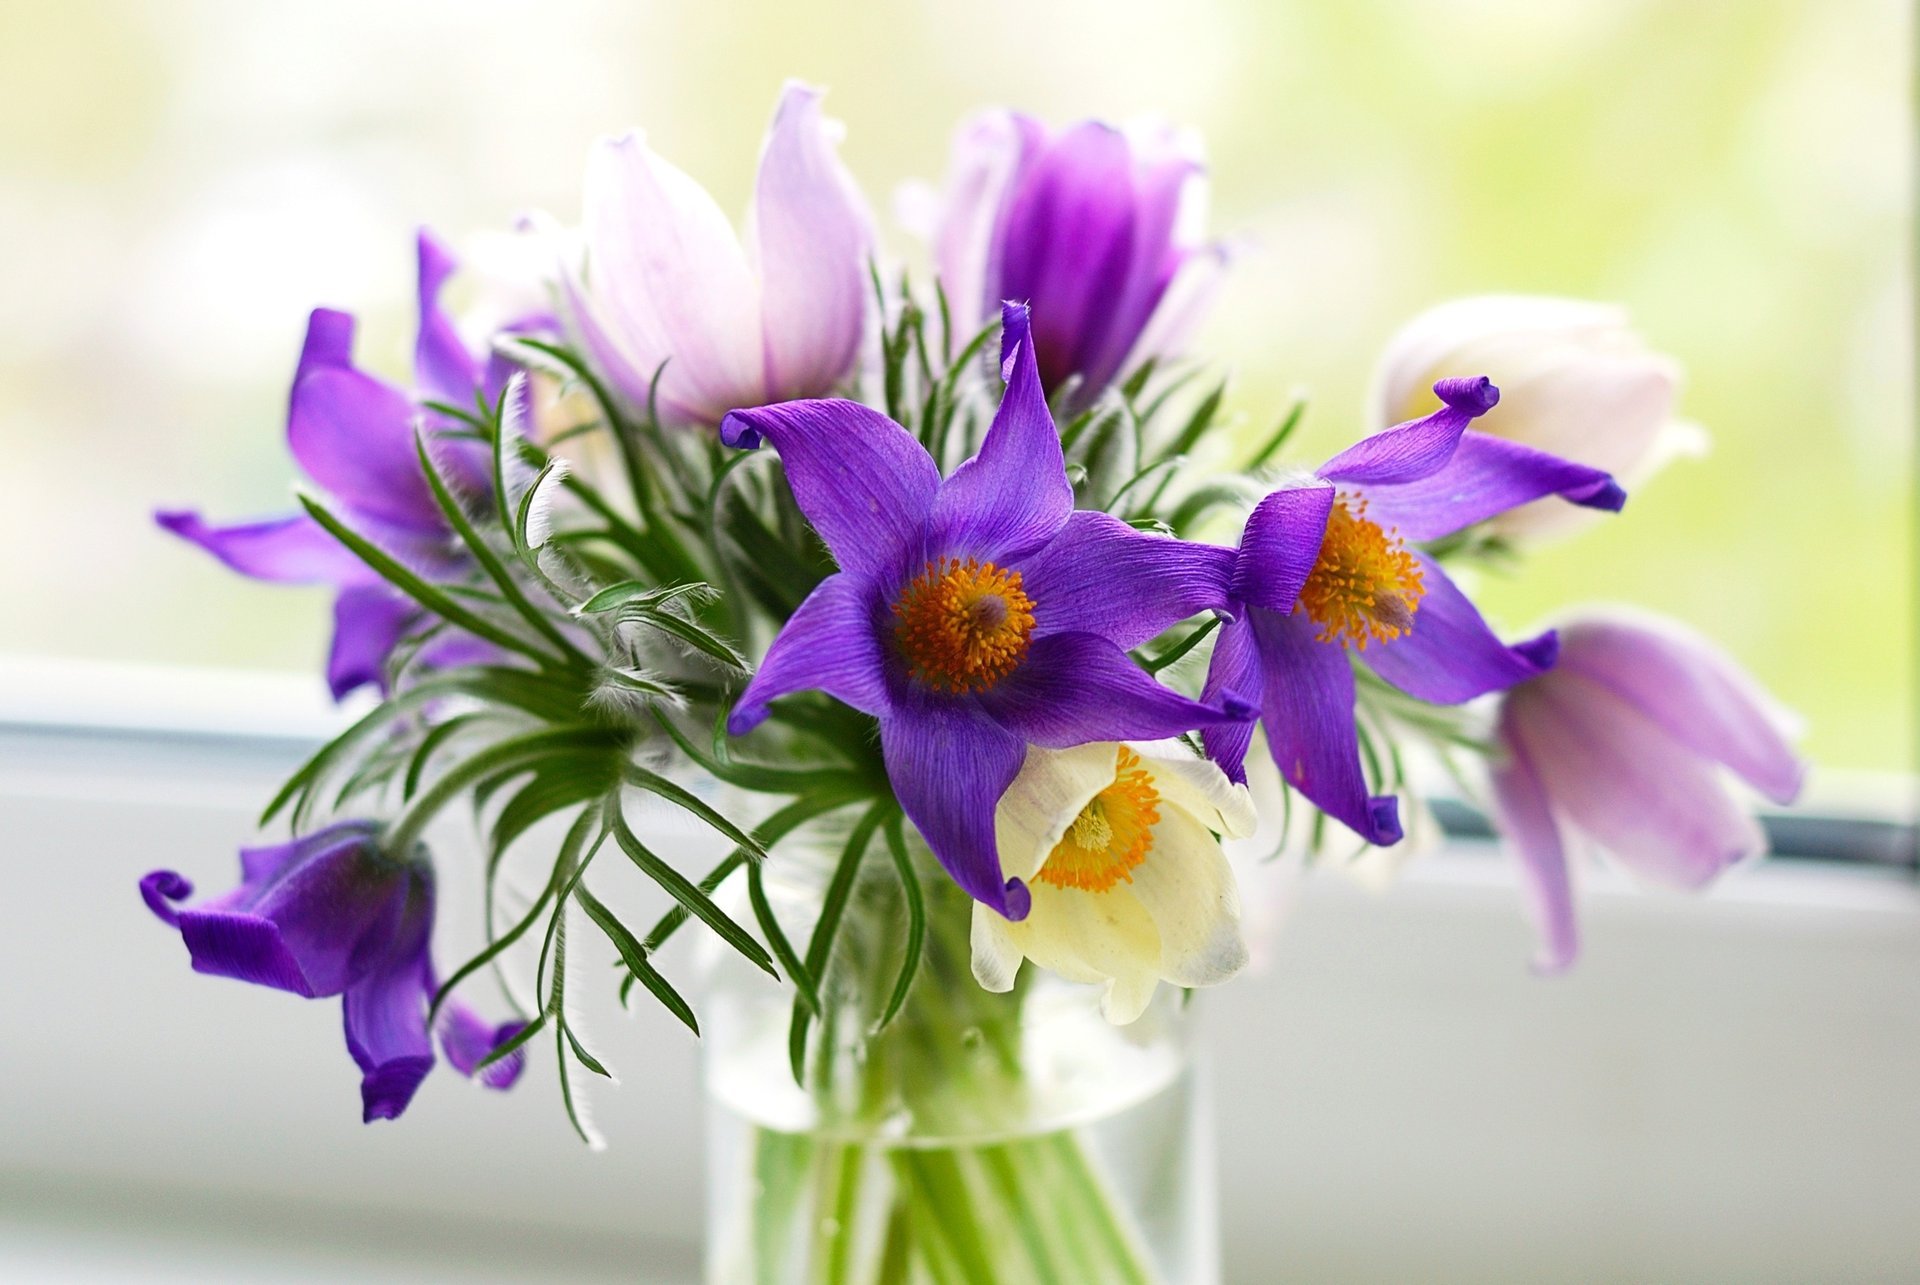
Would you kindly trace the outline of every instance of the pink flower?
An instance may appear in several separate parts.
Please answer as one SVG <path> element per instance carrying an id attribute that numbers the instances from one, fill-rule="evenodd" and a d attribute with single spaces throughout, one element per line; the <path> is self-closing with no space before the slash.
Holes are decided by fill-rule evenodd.
<path id="1" fill-rule="evenodd" d="M 1580 834 L 1635 874 L 1658 885 L 1688 890 L 1702 888 L 1729 867 L 1766 849 L 1765 834 L 1728 785 L 1729 772 L 1780 805 L 1797 797 L 1807 768 L 1783 735 L 1784 717 L 1737 665 L 1705 640 L 1670 623 L 1588 618 L 1561 629 L 1558 665 L 1503 695 L 1497 733 L 1505 754 L 1492 771 L 1500 827 L 1516 846 L 1523 883 L 1543 942 L 1535 967 L 1550 972 L 1568 968 L 1580 950 L 1567 860 L 1569 839 Z"/>
<path id="2" fill-rule="evenodd" d="M 837 155 L 838 126 L 820 115 L 821 90 L 790 82 L 781 95 L 762 155 L 743 242 L 715 201 L 694 179 L 652 151 L 639 131 L 599 142 L 588 160 L 583 216 L 584 261 L 565 281 L 570 324 L 592 363 L 634 407 L 646 408 L 656 371 L 662 370 L 657 404 L 663 420 L 684 424 L 717 424 L 729 410 L 833 393 L 854 367 L 865 324 L 872 234 L 870 213 Z"/>

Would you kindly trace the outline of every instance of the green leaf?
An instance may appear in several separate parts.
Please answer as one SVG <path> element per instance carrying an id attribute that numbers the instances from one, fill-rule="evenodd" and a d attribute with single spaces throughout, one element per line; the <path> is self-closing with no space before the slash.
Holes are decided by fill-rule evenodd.
<path id="1" fill-rule="evenodd" d="M 677 598 L 690 595 L 699 598 L 712 593 L 712 586 L 700 581 L 674 583 L 666 586 L 655 586 L 641 580 L 629 580 L 600 590 L 575 609 L 575 614 L 592 614 L 608 611 L 633 601 L 656 609 Z"/>
<path id="2" fill-rule="evenodd" d="M 617 766 L 604 757 L 561 760 L 537 767 L 533 778 L 504 805 L 494 822 L 490 847 L 496 853 L 505 853 L 514 842 L 540 821 L 569 807 L 600 797 L 613 787 L 618 778 Z M 567 762 L 574 763 L 574 771 L 562 770 Z"/>
<path id="3" fill-rule="evenodd" d="M 452 493 L 427 447 L 424 431 L 416 428 L 415 445 L 422 470 L 438 505 L 461 540 L 486 573 L 498 586 L 505 601 L 538 633 L 554 646 L 562 657 L 583 665 L 592 663 L 553 624 L 546 614 L 528 600 L 506 566 L 472 524 L 463 507 Z M 495 447 L 496 485 L 504 484 L 498 469 L 499 450 Z"/>
<path id="4" fill-rule="evenodd" d="M 610 1080 L 614 1078 L 601 1062 L 585 1049 L 568 1023 L 562 1017 L 557 1023 L 575 1057 L 586 1070 Z M 587 1137 L 583 1129 L 582 1136 Z"/>
<path id="5" fill-rule="evenodd" d="M 617 806 L 608 806 L 607 818 L 617 843 L 639 869 L 749 961 L 772 976 L 779 976 L 766 949 L 712 901 L 708 895 L 645 846 L 631 830 Z"/>
<path id="6" fill-rule="evenodd" d="M 461 966 L 439 987 L 430 1006 L 429 1023 L 435 1018 L 444 1002 L 461 982 L 496 959 L 529 931 L 547 905 L 559 891 L 562 885 L 581 864 L 581 852 L 586 849 L 588 831 L 600 821 L 598 809 L 590 809 L 582 812 L 563 840 L 544 890 L 523 918 Z M 605 841 L 604 829 L 594 840 L 589 856 Z M 491 897 L 486 911 L 490 926 L 492 915 Z"/>
<path id="7" fill-rule="evenodd" d="M 823 789 L 791 802 L 755 826 L 755 834 L 763 846 L 769 848 L 801 825 L 855 801 L 872 797 L 868 790 Z M 651 929 L 644 943 L 649 951 L 658 950 L 689 917 L 686 908 L 675 904 Z M 700 888 L 709 894 L 747 858 L 746 850 L 737 848 L 701 879 Z"/>
<path id="8" fill-rule="evenodd" d="M 299 492 L 296 497 L 310 516 L 380 576 L 425 609 L 477 637 L 546 665 L 554 659 L 538 648 L 491 621 L 470 611 L 452 595 L 424 580 L 345 525 L 315 498 Z"/>
<path id="9" fill-rule="evenodd" d="M 690 812 L 740 847 L 756 860 L 765 858 L 766 852 L 758 840 L 688 790 L 667 778 L 630 761 L 623 764 L 623 776 L 629 784 L 665 799 Z"/>
<path id="10" fill-rule="evenodd" d="M 886 841 L 898 873 L 908 914 L 908 932 L 899 973 L 884 1010 L 869 1034 L 876 1035 L 890 1025 L 901 1009 L 910 991 L 921 962 L 927 926 L 927 920 L 923 889 L 906 847 L 902 817 L 896 812 L 886 822 Z"/>
<path id="11" fill-rule="evenodd" d="M 810 1011 L 817 1015 L 820 1011 L 820 1000 L 816 981 L 785 935 L 765 894 L 761 862 L 747 862 L 749 899 L 756 918 L 774 953 L 793 981 L 802 1000 Z"/>
<path id="12" fill-rule="evenodd" d="M 671 636 L 708 656 L 724 666 L 742 672 L 749 671 L 748 662 L 731 645 L 705 629 L 669 612 L 629 605 L 621 611 L 621 619 L 642 623 Z"/>
<path id="13" fill-rule="evenodd" d="M 1307 402 L 1304 396 L 1297 395 L 1276 430 L 1244 465 L 1244 471 L 1252 472 L 1261 468 L 1279 451 L 1302 421 L 1307 408 Z"/>
<path id="14" fill-rule="evenodd" d="M 1190 652 L 1200 642 L 1220 626 L 1220 619 L 1215 617 L 1198 626 L 1183 639 L 1163 652 L 1142 662 L 1142 667 L 1150 673 L 1158 673 L 1175 663 Z"/>
<path id="15" fill-rule="evenodd" d="M 575 898 L 593 921 L 614 945 L 630 973 L 644 985 L 697 1037 L 700 1033 L 694 1010 L 679 993 L 650 962 L 647 951 L 627 927 L 583 885 L 575 889 Z"/>
<path id="16" fill-rule="evenodd" d="M 410 759 L 403 783 L 403 798 L 411 798 L 417 788 L 422 775 L 434 753 L 445 745 L 456 734 L 479 718 L 478 714 L 470 713 L 456 716 L 434 726 L 421 739 Z"/>
<path id="17" fill-rule="evenodd" d="M 1226 391 L 1226 380 L 1222 379 L 1198 405 L 1183 426 L 1171 441 L 1164 454 L 1177 456 L 1189 454 L 1200 439 L 1212 425 L 1217 415 Z"/>
<path id="18" fill-rule="evenodd" d="M 817 981 L 824 975 L 846 906 L 853 890 L 860 865 L 875 831 L 895 805 L 890 799 L 873 804 L 855 825 L 823 897 L 821 908 L 809 944 L 805 962 L 808 970 Z M 810 1016 L 804 1003 L 796 998 L 789 1030 L 789 1057 L 795 1083 L 804 1087 L 804 1056 Z"/>

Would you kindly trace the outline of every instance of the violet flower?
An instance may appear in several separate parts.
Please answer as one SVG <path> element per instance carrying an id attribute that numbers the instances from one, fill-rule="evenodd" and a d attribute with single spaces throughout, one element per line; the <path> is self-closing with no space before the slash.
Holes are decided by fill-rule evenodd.
<path id="1" fill-rule="evenodd" d="M 1042 384 L 1052 394 L 1074 375 L 1080 379 L 1076 405 L 1089 403 L 1133 363 L 1175 351 L 1211 299 L 1222 274 L 1224 254 L 1201 239 L 1207 181 L 1194 138 L 1163 125 L 1125 132 L 1100 122 L 1083 122 L 1051 135 L 1039 121 L 1018 113 L 992 112 L 967 123 L 956 138 L 935 252 L 943 284 L 960 326 L 985 324 L 1001 299 L 1031 301 Z"/>
<path id="2" fill-rule="evenodd" d="M 1608 474 L 1467 428 L 1498 401 L 1499 391 L 1483 377 L 1442 380 L 1434 387 L 1443 407 L 1431 415 L 1372 435 L 1325 463 L 1313 478 L 1270 494 L 1247 519 L 1232 589 L 1245 611 L 1219 631 L 1203 695 L 1211 700 L 1233 692 L 1259 701 L 1269 748 L 1284 778 L 1318 807 L 1372 844 L 1390 845 L 1402 837 L 1396 797 L 1369 795 L 1361 767 L 1354 711 L 1356 687 L 1347 652 L 1356 651 L 1381 679 L 1422 701 L 1453 705 L 1521 682 L 1551 668 L 1558 640 L 1551 632 L 1510 647 L 1500 642 L 1472 604 L 1431 558 L 1407 542 L 1439 539 L 1523 503 L 1553 494 L 1584 507 L 1618 511 L 1626 496 Z M 1205 729 L 1205 748 L 1233 780 L 1242 782 L 1252 728 L 1244 725 Z"/>
<path id="3" fill-rule="evenodd" d="M 821 91 L 795 82 L 785 86 L 762 152 L 744 245 L 721 208 L 696 181 L 653 151 L 639 130 L 597 143 L 589 160 L 583 202 L 584 272 L 565 281 L 570 321 L 589 359 L 634 407 L 649 407 L 656 373 L 661 418 L 680 424 L 716 424 L 730 409 L 830 393 L 851 374 L 865 328 L 872 240 L 871 216 L 836 151 L 839 128 L 820 114 Z"/>
<path id="4" fill-rule="evenodd" d="M 1766 846 L 1764 833 L 1730 790 L 1727 775 L 1737 776 L 1776 804 L 1788 804 L 1798 795 L 1806 770 L 1780 730 L 1786 720 L 1736 663 L 1705 640 L 1668 622 L 1645 623 L 1588 618 L 1563 628 L 1559 661 L 1552 672 L 1515 687 L 1503 696 L 1496 728 L 1503 754 L 1491 771 L 1500 826 L 1515 844 L 1529 908 L 1542 940 L 1535 964 L 1541 972 L 1563 971 L 1580 950 L 1568 861 L 1568 841 L 1581 834 L 1635 874 L 1661 886 L 1695 890 Z"/>
<path id="5" fill-rule="evenodd" d="M 1106 513 L 1074 510 L 1059 438 L 1042 391 L 1025 307 L 1006 307 L 1001 364 L 1009 385 L 979 453 L 946 479 L 913 434 L 876 411 L 849 401 L 800 401 L 732 413 L 720 427 L 726 443 L 749 449 L 768 439 L 778 451 L 796 502 L 836 558 L 841 569 L 818 586 L 784 626 L 729 718 L 729 731 L 741 735 L 767 718 L 771 700 L 815 688 L 877 718 L 885 763 L 896 797 L 946 869 L 970 895 L 1012 920 L 1026 916 L 1031 896 L 1021 880 L 1004 878 L 995 842 L 994 807 L 1022 765 L 1028 744 L 1060 749 L 1095 741 L 1151 740 L 1250 715 L 1248 709 L 1195 701 L 1161 686 L 1125 653 L 1190 614 L 1226 607 L 1233 552 L 1141 533 Z"/>
<path id="6" fill-rule="evenodd" d="M 389 552 L 429 578 L 445 578 L 463 565 L 451 544 L 452 535 L 419 466 L 413 430 L 425 400 L 470 406 L 477 390 L 495 399 L 511 371 L 502 360 L 469 352 L 439 301 L 440 291 L 457 266 L 446 250 L 424 229 L 418 236 L 418 330 L 415 352 L 415 391 L 410 396 L 352 365 L 353 316 L 324 307 L 313 311 L 290 393 L 288 442 L 304 473 L 331 496 L 351 525 Z M 327 666 L 328 683 L 337 700 L 366 683 L 384 684 L 384 661 L 401 639 L 425 624 L 422 614 L 305 513 L 223 526 L 211 526 L 194 510 L 156 512 L 159 526 L 202 547 L 238 573 L 270 582 L 335 585 L 334 634 Z M 447 442 L 440 447 L 443 466 L 469 494 L 488 494 L 491 486 L 485 449 L 473 443 Z M 422 657 L 428 663 L 451 664 L 473 657 L 481 644 L 456 634 Z"/>
<path id="7" fill-rule="evenodd" d="M 192 885 L 174 871 L 156 870 L 141 879 L 140 894 L 156 915 L 180 930 L 196 971 L 285 990 L 307 998 L 343 997 L 346 1044 L 362 1073 L 363 1120 L 395 1118 L 403 1112 L 434 1061 L 426 1018 L 437 984 L 430 954 L 435 892 L 431 867 L 423 860 L 398 860 L 381 851 L 377 825 L 355 821 L 336 824 L 285 844 L 241 850 L 242 883 L 236 890 L 187 908 L 172 905 L 192 895 Z M 521 1022 L 494 1026 L 452 999 L 441 1010 L 437 1028 L 445 1055 L 464 1075 L 473 1076 L 480 1061 L 521 1029 Z M 487 1086 L 504 1090 L 517 1080 L 524 1060 L 517 1050 L 478 1074 Z"/>

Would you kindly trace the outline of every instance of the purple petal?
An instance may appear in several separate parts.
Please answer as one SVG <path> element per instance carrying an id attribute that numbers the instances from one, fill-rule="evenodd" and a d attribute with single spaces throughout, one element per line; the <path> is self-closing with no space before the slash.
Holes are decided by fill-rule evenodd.
<path id="1" fill-rule="evenodd" d="M 881 744 L 889 777 L 901 806 L 942 865 L 966 893 L 1013 921 L 1025 918 L 1032 896 L 1022 881 L 1003 877 L 995 839 L 994 818 L 998 800 L 1018 773 L 1026 753 L 1021 740 L 979 713 L 969 702 L 929 700 L 911 709 L 897 707 L 880 721 Z"/>
<path id="2" fill-rule="evenodd" d="M 1088 349 L 1082 373 L 1088 397 L 1121 376 L 1131 360 L 1150 355 L 1140 347 L 1143 336 L 1155 314 L 1162 305 L 1186 255 L 1173 243 L 1184 190 L 1202 173 L 1198 159 L 1178 152 L 1168 141 L 1161 155 L 1143 156 L 1134 147 L 1133 176 L 1133 227 L 1131 250 L 1123 295 L 1111 303 L 1109 321 L 1096 346 Z"/>
<path id="3" fill-rule="evenodd" d="M 373 684 L 386 693 L 385 664 L 391 652 L 422 613 L 408 600 L 383 584 L 343 590 L 334 602 L 335 629 L 327 665 L 327 681 L 335 701 L 364 685 Z"/>
<path id="4" fill-rule="evenodd" d="M 1258 703 L 1263 699 L 1264 683 L 1252 622 L 1244 616 L 1224 624 L 1217 632 L 1201 700 L 1210 704 L 1223 704 L 1229 700 Z M 1200 732 L 1205 752 L 1235 784 L 1247 784 L 1244 764 L 1253 736 L 1253 722 L 1234 722 L 1207 727 Z"/>
<path id="5" fill-rule="evenodd" d="M 833 554 L 842 570 L 860 577 L 890 579 L 917 568 L 923 553 L 926 523 L 941 481 L 933 460 L 910 432 L 875 410 L 845 399 L 794 401 L 729 413 L 720 425 L 725 444 L 749 450 L 769 440 L 778 452 L 796 503 Z"/>
<path id="6" fill-rule="evenodd" d="M 1561 666 L 1609 689 L 1697 753 L 1727 766 L 1775 803 L 1785 805 L 1797 798 L 1807 770 L 1779 730 L 1768 699 L 1733 661 L 1704 640 L 1670 628 L 1639 627 L 1608 621 L 1583 621 L 1564 630 Z"/>
<path id="7" fill-rule="evenodd" d="M 999 289 L 1000 249 L 994 237 L 1003 209 L 1031 159 L 1045 143 L 1045 128 L 1023 113 L 988 111 L 964 124 L 955 136 L 944 197 L 943 212 L 934 247 L 940 280 L 951 303 L 956 341 L 963 342 L 989 318 L 1009 292 Z"/>
<path id="8" fill-rule="evenodd" d="M 479 1064 L 523 1029 L 526 1023 L 517 1020 L 501 1024 L 490 1023 L 456 998 L 443 1004 L 437 1025 L 441 1046 L 449 1061 L 464 1077 L 473 1078 Z M 491 1088 L 504 1090 L 512 1086 L 524 1070 L 526 1052 L 522 1047 L 479 1072 L 480 1082 Z"/>
<path id="9" fill-rule="evenodd" d="M 1514 846 L 1526 907 L 1541 940 L 1533 968 L 1542 973 L 1560 973 L 1572 965 L 1580 950 L 1567 857 L 1546 790 L 1523 753 L 1506 729 L 1503 716 L 1502 733 L 1508 753 L 1491 768 L 1493 797 L 1501 828 Z"/>
<path id="10" fill-rule="evenodd" d="M 295 386 L 310 372 L 320 369 L 351 369 L 355 321 L 351 314 L 327 308 L 318 308 L 312 311 L 293 381 Z"/>
<path id="11" fill-rule="evenodd" d="M 1227 609 L 1235 556 L 1232 550 L 1140 532 L 1107 513 L 1077 510 L 1050 543 L 1020 564 L 1024 591 L 1034 600 L 1035 638 L 1066 631 L 1097 634 L 1126 649 L 1141 644 L 1174 624 L 1203 611 Z"/>
<path id="12" fill-rule="evenodd" d="M 890 706 L 875 602 L 867 585 L 844 574 L 831 575 L 814 589 L 784 625 L 728 718 L 728 731 L 741 736 L 764 720 L 771 701 L 793 692 L 818 689 L 868 714 L 883 715 Z"/>
<path id="13" fill-rule="evenodd" d="M 1318 472 L 1322 478 L 1355 486 L 1373 486 L 1401 484 L 1423 478 L 1443 468 L 1452 457 L 1470 422 L 1496 404 L 1500 393 L 1485 376 L 1472 378 L 1444 379 L 1434 385 L 1434 392 L 1442 399 L 1442 407 L 1424 418 L 1399 425 L 1370 436 L 1328 461 Z"/>
<path id="14" fill-rule="evenodd" d="M 254 850 L 252 868 L 270 873 L 206 904 L 178 911 L 178 922 L 196 971 L 265 985 L 309 997 L 337 994 L 360 979 L 391 938 L 407 898 L 410 870 L 375 855 L 368 832 L 362 827 L 332 827 L 289 845 L 276 864 L 267 850 Z"/>
<path id="15" fill-rule="evenodd" d="M 1531 501 L 1555 495 L 1575 505 L 1612 512 L 1622 509 L 1627 495 L 1610 474 L 1504 439 L 1472 431 L 1464 433 L 1450 461 L 1435 473 L 1405 484 L 1375 486 L 1367 491 L 1371 517 L 1409 540 L 1435 540 Z"/>
<path id="16" fill-rule="evenodd" d="M 236 572 L 253 578 L 283 583 L 363 584 L 375 579 L 373 572 L 334 537 L 305 514 L 218 527 L 208 525 L 197 512 L 165 510 L 156 512 L 155 522 L 167 531 L 200 546 Z"/>
<path id="17" fill-rule="evenodd" d="M 404 394 L 356 370 L 327 368 L 308 373 L 294 386 L 288 432 L 291 450 L 307 474 L 346 505 L 393 525 L 419 532 L 440 531 L 446 525 L 420 467 L 413 435 L 414 407 Z"/>
<path id="18" fill-rule="evenodd" d="M 757 284 L 729 219 L 709 194 L 687 174 L 658 156 L 636 132 L 597 143 L 590 156 L 583 199 L 582 234 L 590 277 L 587 290 L 601 338 L 619 349 L 622 359 L 609 371 L 633 405 L 646 407 L 653 373 L 665 363 L 661 381 L 661 402 L 705 423 L 717 422 L 727 411 L 767 400 Z"/>
<path id="19" fill-rule="evenodd" d="M 1002 365 L 1008 385 L 978 455 L 962 464 L 942 485 L 932 507 L 929 551 L 937 556 L 972 557 L 1004 565 L 1044 545 L 1061 530 L 1073 508 L 1073 492 L 1066 476 L 1059 433 L 1048 409 L 1035 361 L 1028 311 L 1024 306 L 1009 304 L 1003 308 Z"/>
<path id="20" fill-rule="evenodd" d="M 1374 643 L 1359 654 L 1379 676 L 1413 697 L 1436 704 L 1459 704 L 1492 691 L 1503 690 L 1552 668 L 1559 644 L 1553 631 L 1508 647 L 1497 638 L 1473 604 L 1431 559 L 1416 553 L 1425 590 L 1414 614 L 1410 631 L 1391 641 Z"/>
<path id="21" fill-rule="evenodd" d="M 1035 335 L 1043 385 L 1054 390 L 1072 373 L 1081 373 L 1090 392 L 1097 392 L 1112 373 L 1093 370 L 1094 363 L 1113 348 L 1107 337 L 1122 320 L 1119 307 L 1129 300 L 1129 275 L 1134 263 L 1137 219 L 1131 153 L 1125 136 L 1110 126 L 1087 121 L 1061 133 L 1032 160 L 1004 214 L 996 237 L 1000 250 L 999 286 L 1003 298 L 1031 300 L 1040 308 Z"/>
<path id="22" fill-rule="evenodd" d="M 1395 796 L 1370 796 L 1361 768 L 1354 710 L 1356 685 L 1343 647 L 1316 641 L 1317 627 L 1300 611 L 1286 617 L 1256 607 L 1248 610 L 1263 673 L 1262 720 L 1270 751 L 1284 778 L 1319 808 L 1370 843 L 1387 847 L 1402 838 Z"/>
<path id="23" fill-rule="evenodd" d="M 1755 822 L 1737 805 L 1718 775 L 1717 766 L 1674 737 L 1659 723 L 1609 689 L 1573 672 L 1557 672 L 1511 692 L 1503 709 L 1507 727 L 1560 812 L 1637 874 L 1663 885 L 1688 889 L 1701 887 L 1731 865 L 1765 850 L 1765 837 Z"/>
<path id="24" fill-rule="evenodd" d="M 393 1119 L 403 1112 L 434 1061 L 426 1020 L 432 974 L 427 949 L 433 916 L 433 896 L 429 880 L 410 880 L 405 907 L 377 965 L 345 992 L 343 1006 L 345 1038 L 350 1053 L 362 1071 L 363 1120 Z"/>
<path id="25" fill-rule="evenodd" d="M 1307 486 L 1278 490 L 1264 498 L 1247 518 L 1231 586 L 1234 599 L 1285 615 L 1293 610 L 1300 592 L 1316 566 L 1335 492 L 1330 486 Z"/>
<path id="26" fill-rule="evenodd" d="M 178 873 L 170 870 L 155 870 L 141 878 L 139 886 L 142 899 L 151 911 L 165 923 L 177 927 L 179 922 L 177 911 L 172 903 L 186 900 L 193 893 L 193 885 Z"/>
<path id="27" fill-rule="evenodd" d="M 821 91 L 791 81 L 784 89 L 760 162 L 752 220 L 752 248 L 759 268 L 767 400 L 775 401 L 830 393 L 851 371 L 863 335 L 869 291 L 868 266 L 872 240 L 871 215 L 836 152 L 836 131 L 820 114 Z"/>
<path id="28" fill-rule="evenodd" d="M 1090 633 L 1061 633 L 1035 639 L 1024 661 L 1004 680 L 976 697 L 982 709 L 1025 742 L 1056 749 L 1099 741 L 1163 739 L 1196 729 L 1251 718 L 1253 710 L 1234 701 L 1221 706 L 1193 700 L 1164 686 L 1138 666 L 1114 642 Z"/>
<path id="29" fill-rule="evenodd" d="M 459 266 L 453 256 L 427 229 L 420 229 L 417 238 L 418 276 L 418 326 L 415 350 L 415 376 L 417 388 L 428 397 L 461 407 L 470 403 L 481 378 L 480 367 L 466 347 L 452 321 L 439 304 L 440 291 Z"/>

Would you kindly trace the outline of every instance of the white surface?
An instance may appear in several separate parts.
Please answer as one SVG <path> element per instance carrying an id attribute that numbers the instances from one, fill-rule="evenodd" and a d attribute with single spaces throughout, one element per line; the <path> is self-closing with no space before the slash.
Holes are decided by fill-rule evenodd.
<path id="1" fill-rule="evenodd" d="M 1327 876 L 1311 879 L 1266 971 L 1203 998 L 1214 1049 L 1229 1277 L 1233 1280 L 1895 1280 L 1920 1276 L 1920 889 L 1903 879 L 1777 863 L 1741 872 L 1704 900 L 1650 896 L 1602 883 L 1587 897 L 1588 956 L 1573 977 L 1545 982 L 1525 973 L 1528 944 L 1502 864 L 1478 852 L 1429 858 L 1382 897 Z M 0 830 L 7 858 L 0 963 L 7 996 L 0 1032 L 0 1278 L 29 1280 L 614 1279 L 690 1280 L 700 1232 L 699 1109 L 694 1041 L 648 1006 L 629 1019 L 590 1004 L 595 1047 L 624 1077 L 594 1098 L 611 1151 L 590 1155 L 567 1130 L 544 1057 L 511 1095 L 484 1093 L 441 1068 L 400 1123 L 363 1127 L 335 1006 L 191 974 L 176 938 L 146 914 L 134 882 L 158 864 L 223 887 L 253 813 L 302 750 L 271 693 L 299 706 L 299 683 L 232 688 L 210 679 L 183 702 L 152 680 L 155 709 L 193 707 L 218 736 L 93 731 L 19 727 L 18 706 L 0 705 Z M 442 879 L 452 931 L 471 930 L 473 884 L 450 868 Z"/>

